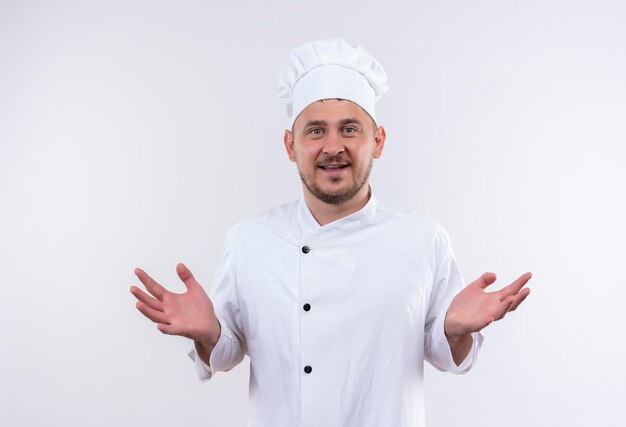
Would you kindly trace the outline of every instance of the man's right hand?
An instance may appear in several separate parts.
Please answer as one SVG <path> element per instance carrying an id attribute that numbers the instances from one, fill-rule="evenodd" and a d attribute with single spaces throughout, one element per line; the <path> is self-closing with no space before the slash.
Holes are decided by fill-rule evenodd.
<path id="1" fill-rule="evenodd" d="M 204 290 L 184 264 L 179 263 L 175 269 L 188 290 L 184 293 L 180 294 L 173 293 L 167 290 L 139 268 L 135 269 L 135 273 L 150 295 L 135 286 L 131 286 L 130 291 L 138 300 L 135 307 L 149 319 L 157 324 L 157 329 L 166 334 L 183 336 L 196 341 L 196 347 L 210 353 L 220 337 L 221 326 L 216 316 L 212 302 Z"/>

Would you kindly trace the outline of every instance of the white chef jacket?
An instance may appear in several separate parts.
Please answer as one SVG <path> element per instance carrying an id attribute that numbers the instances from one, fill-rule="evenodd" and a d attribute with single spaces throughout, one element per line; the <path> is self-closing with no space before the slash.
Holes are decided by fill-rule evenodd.
<path id="1" fill-rule="evenodd" d="M 444 331 L 445 314 L 451 300 L 463 287 L 463 279 L 451 249 L 447 233 L 437 224 L 413 215 L 389 209 L 372 195 L 366 205 L 357 212 L 323 226 L 317 223 L 303 199 L 275 208 L 235 226 L 227 233 L 211 295 L 222 332 L 207 365 L 198 357 L 192 343 L 189 352 L 201 381 L 208 381 L 216 371 L 229 371 L 247 355 L 250 359 L 249 403 L 250 415 L 249 426 L 260 427 L 358 426 L 363 427 L 420 427 L 425 426 L 423 400 L 423 360 L 440 370 L 463 374 L 471 368 L 483 339 L 480 333 L 474 334 L 471 352 L 459 366 L 454 363 Z"/>

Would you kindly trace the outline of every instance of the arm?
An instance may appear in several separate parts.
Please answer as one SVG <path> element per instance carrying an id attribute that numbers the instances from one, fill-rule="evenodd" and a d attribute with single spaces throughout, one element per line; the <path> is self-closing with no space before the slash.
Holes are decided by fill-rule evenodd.
<path id="1" fill-rule="evenodd" d="M 217 321 L 220 326 L 220 334 L 216 343 L 212 342 L 195 341 L 189 346 L 188 355 L 195 363 L 196 372 L 201 382 L 211 379 L 214 373 L 220 371 L 228 371 L 242 361 L 247 351 L 247 345 L 242 316 L 235 269 L 233 263 L 233 243 L 228 234 L 222 248 L 215 273 L 211 294 L 211 298 L 214 304 Z"/>
<path id="2" fill-rule="evenodd" d="M 445 328 L 447 313 L 451 302 L 454 298 L 464 287 L 465 283 L 451 247 L 448 235 L 443 229 L 438 228 L 435 238 L 434 247 L 435 258 L 432 287 L 430 293 L 425 321 L 424 359 L 438 370 L 459 374 L 469 372 L 475 360 L 484 337 L 480 333 L 464 334 L 458 336 L 448 337 Z"/>

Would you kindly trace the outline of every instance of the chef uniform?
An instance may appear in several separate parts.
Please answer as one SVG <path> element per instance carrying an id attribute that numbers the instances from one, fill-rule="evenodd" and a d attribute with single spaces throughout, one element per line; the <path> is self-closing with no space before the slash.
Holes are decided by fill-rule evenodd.
<path id="1" fill-rule="evenodd" d="M 462 289 L 464 282 L 445 231 L 435 223 L 391 207 L 376 199 L 371 192 L 365 206 L 357 212 L 322 226 L 313 217 L 303 197 L 238 224 L 227 233 L 211 294 L 222 332 L 207 365 L 198 357 L 193 344 L 189 352 L 200 380 L 209 381 L 215 372 L 231 370 L 247 354 L 250 359 L 250 426 L 261 427 L 357 426 L 362 427 L 424 427 L 423 389 L 424 359 L 443 372 L 465 373 L 472 367 L 483 339 L 480 333 L 473 334 L 472 348 L 460 366 L 454 363 L 444 331 L 446 311 L 453 297 Z M 361 106 L 375 119 L 374 102 L 386 89 L 386 77 L 380 65 L 361 47 L 354 47 L 337 38 L 307 44 L 291 52 L 289 65 L 282 71 L 279 97 L 286 102 L 292 122 L 305 107 L 318 99 L 339 98 L 351 100 Z"/>

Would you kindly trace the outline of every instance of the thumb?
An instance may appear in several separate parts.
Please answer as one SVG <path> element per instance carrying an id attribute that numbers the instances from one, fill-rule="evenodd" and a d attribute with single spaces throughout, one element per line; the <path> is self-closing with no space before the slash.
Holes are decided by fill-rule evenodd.
<path id="1" fill-rule="evenodd" d="M 179 328 L 174 325 L 170 324 L 166 324 L 161 323 L 157 324 L 157 329 L 164 334 L 171 335 L 176 335 L 183 336 L 182 333 Z"/>
<path id="2" fill-rule="evenodd" d="M 486 272 L 479 278 L 474 281 L 471 285 L 476 286 L 482 289 L 484 289 L 495 282 L 496 280 L 496 274 L 492 272 Z"/>
<path id="3" fill-rule="evenodd" d="M 179 277 L 184 283 L 188 290 L 193 287 L 200 286 L 199 284 L 191 272 L 182 262 L 176 265 L 176 270 Z"/>

